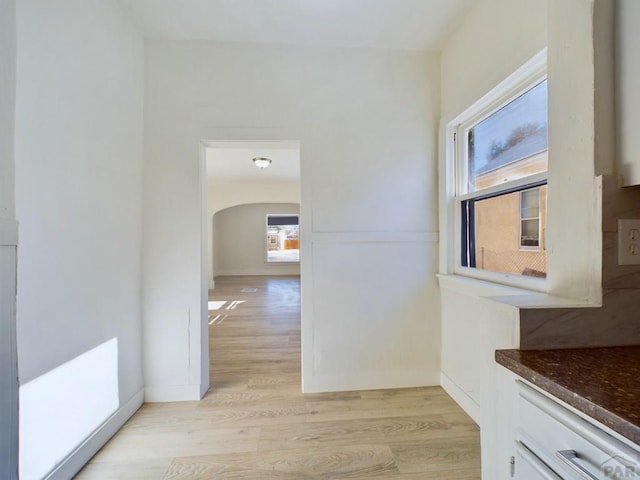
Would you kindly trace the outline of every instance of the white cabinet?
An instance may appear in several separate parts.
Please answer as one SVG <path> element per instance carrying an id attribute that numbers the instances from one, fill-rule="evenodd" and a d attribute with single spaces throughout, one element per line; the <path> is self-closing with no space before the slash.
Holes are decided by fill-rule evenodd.
<path id="1" fill-rule="evenodd" d="M 617 142 L 618 172 L 622 177 L 625 186 L 632 185 L 640 185 L 640 143 L 637 136 L 640 131 L 640 0 L 617 0 L 616 57 L 617 98 L 616 102 L 617 118 Z"/>
<path id="2" fill-rule="evenodd" d="M 516 452 L 515 459 L 514 478 L 521 480 L 565 480 L 636 479 L 640 478 L 640 447 L 636 449 L 607 433 L 594 422 L 588 421 L 551 397 L 522 382 L 517 381 L 518 397 L 516 410 L 515 447 Z"/>
<path id="3" fill-rule="evenodd" d="M 516 454 L 513 473 L 516 474 L 516 464 L 517 466 L 517 479 L 536 480 L 563 480 L 556 473 L 528 448 L 525 444 L 518 442 L 516 445 Z"/>

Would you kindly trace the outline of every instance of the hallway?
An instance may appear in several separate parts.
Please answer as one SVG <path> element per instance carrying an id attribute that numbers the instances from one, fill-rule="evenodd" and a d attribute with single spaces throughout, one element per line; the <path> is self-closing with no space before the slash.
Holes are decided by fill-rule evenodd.
<path id="1" fill-rule="evenodd" d="M 298 277 L 218 277 L 215 291 L 209 291 L 211 390 L 201 402 L 145 404 L 92 460 L 76 479 L 283 479 L 288 480 L 319 479 L 448 479 L 471 480 L 480 478 L 479 430 L 473 421 L 438 387 L 302 395 L 300 381 L 300 282 Z"/>

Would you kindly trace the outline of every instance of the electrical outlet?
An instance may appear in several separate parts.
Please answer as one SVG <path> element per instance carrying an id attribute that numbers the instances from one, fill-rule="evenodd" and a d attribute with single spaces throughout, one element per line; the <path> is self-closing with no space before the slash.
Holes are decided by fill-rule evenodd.
<path id="1" fill-rule="evenodd" d="M 640 219 L 618 219 L 618 265 L 635 265 L 640 264 Z"/>

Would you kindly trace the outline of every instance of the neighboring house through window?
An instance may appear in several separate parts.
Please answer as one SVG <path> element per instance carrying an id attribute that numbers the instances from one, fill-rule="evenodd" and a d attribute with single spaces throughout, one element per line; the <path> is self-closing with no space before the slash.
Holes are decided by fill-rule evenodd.
<path id="1" fill-rule="evenodd" d="M 540 240 L 540 199 L 541 187 L 520 191 L 520 248 L 534 248 L 538 249 L 541 245 Z"/>
<path id="2" fill-rule="evenodd" d="M 456 272 L 481 277 L 502 274 L 542 278 L 546 277 L 547 263 L 544 235 L 546 224 L 547 169 L 548 165 L 546 60 L 538 58 L 534 64 L 526 66 L 525 72 L 516 72 L 515 77 L 495 89 L 451 123 L 448 130 L 452 134 L 455 184 L 455 212 Z"/>

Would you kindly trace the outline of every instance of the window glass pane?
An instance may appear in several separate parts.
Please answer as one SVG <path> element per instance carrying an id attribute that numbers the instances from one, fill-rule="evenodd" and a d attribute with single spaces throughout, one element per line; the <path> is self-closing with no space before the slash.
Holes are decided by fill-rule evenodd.
<path id="1" fill-rule="evenodd" d="M 467 141 L 468 153 L 468 191 L 470 192 L 489 187 L 547 170 L 547 84 L 545 80 L 477 124 L 468 131 Z"/>
<path id="2" fill-rule="evenodd" d="M 299 262 L 300 257 L 299 252 L 299 228 L 298 215 L 267 215 L 267 262 Z"/>
<path id="3" fill-rule="evenodd" d="M 539 219 L 528 219 L 522 221 L 521 230 L 521 246 L 526 246 L 537 247 L 539 244 Z"/>
<path id="4" fill-rule="evenodd" d="M 534 189 L 521 192 L 521 218 L 535 218 L 539 217 L 539 189 Z"/>
<path id="5" fill-rule="evenodd" d="M 268 215 L 267 219 L 267 223 L 269 226 L 292 225 L 298 225 L 298 215 Z"/>
<path id="6" fill-rule="evenodd" d="M 474 263 L 467 266 L 490 271 L 538 277 L 546 277 L 547 261 L 543 232 L 546 227 L 546 199 L 547 185 L 520 192 L 518 191 L 471 202 L 473 212 L 468 216 L 473 219 L 469 224 L 469 231 L 465 234 L 471 239 L 468 243 L 468 248 L 472 248 L 475 255 Z M 521 198 L 529 199 L 538 197 L 538 214 L 535 218 L 523 220 L 521 216 L 522 209 Z"/>

